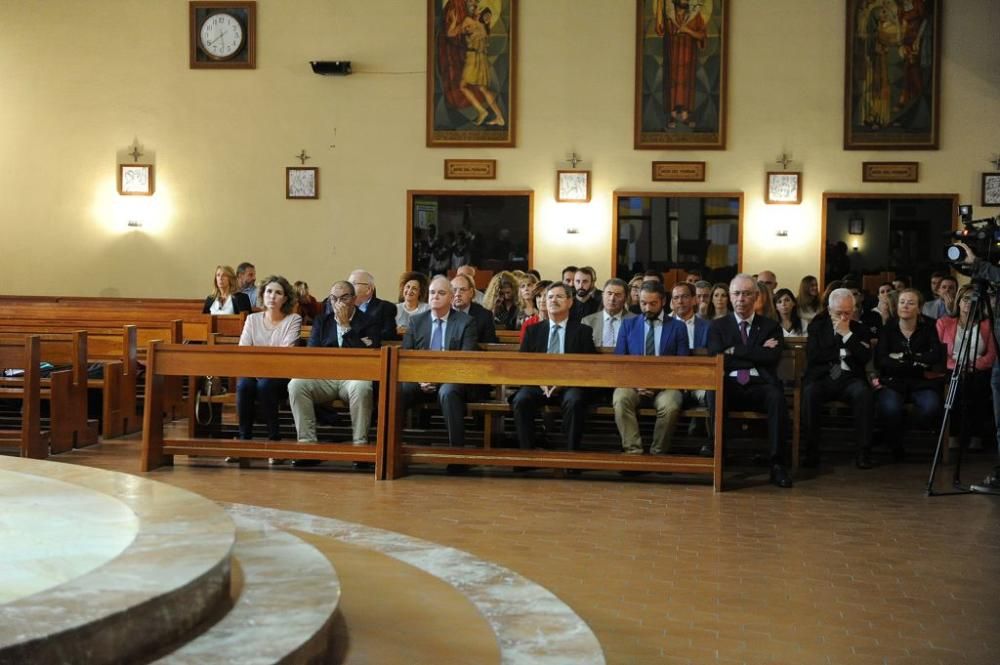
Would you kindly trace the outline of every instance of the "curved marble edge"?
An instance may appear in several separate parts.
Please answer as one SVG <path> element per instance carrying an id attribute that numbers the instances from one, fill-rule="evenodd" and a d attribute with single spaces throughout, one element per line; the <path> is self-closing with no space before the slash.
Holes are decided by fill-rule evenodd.
<path id="1" fill-rule="evenodd" d="M 232 517 L 237 527 L 237 541 L 232 554 L 243 570 L 244 582 L 240 594 L 231 610 L 218 622 L 196 638 L 156 662 L 175 665 L 186 664 L 240 663 L 244 665 L 262 665 L 281 662 L 309 662 L 325 653 L 328 643 L 328 629 L 332 622 L 342 594 L 339 579 L 329 560 L 311 544 L 266 522 L 233 513 Z"/>
<path id="2" fill-rule="evenodd" d="M 263 520 L 278 528 L 296 530 L 336 539 L 346 543 L 374 550 L 413 566 L 451 585 L 468 598 L 484 617 L 496 635 L 503 665 L 536 663 L 544 665 L 604 665 L 605 659 L 599 643 L 587 624 L 570 608 L 547 589 L 500 565 L 480 559 L 466 552 L 402 534 L 326 517 L 249 505 L 222 503 L 230 515 Z"/>
<path id="3" fill-rule="evenodd" d="M 167 484 L 127 474 L 64 463 L 2 457 L 0 469 L 51 478 L 114 496 L 136 514 L 140 525 L 133 541 L 118 557 L 84 575 L 47 590 L 0 605 L 0 659 L 46 656 L 64 662 L 98 662 L 121 657 L 172 640 L 195 624 L 228 595 L 231 551 L 235 541 L 235 526 L 230 518 L 217 504 L 191 492 Z"/>

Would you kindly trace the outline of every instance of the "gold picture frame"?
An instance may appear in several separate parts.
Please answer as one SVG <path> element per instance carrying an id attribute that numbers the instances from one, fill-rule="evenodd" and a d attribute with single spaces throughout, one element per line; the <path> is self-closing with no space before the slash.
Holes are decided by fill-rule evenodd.
<path id="1" fill-rule="evenodd" d="M 119 195 L 128 196 L 152 196 L 155 190 L 154 168 L 152 164 L 124 163 L 118 165 L 117 174 L 117 188 Z"/>
<path id="2" fill-rule="evenodd" d="M 802 198 L 802 173 L 798 171 L 770 171 L 766 173 L 765 190 L 765 204 L 801 204 Z"/>
<path id="3" fill-rule="evenodd" d="M 572 169 L 572 170 L 557 170 L 556 197 L 556 202 L 581 203 L 591 202 L 591 172 L 587 170 Z"/>

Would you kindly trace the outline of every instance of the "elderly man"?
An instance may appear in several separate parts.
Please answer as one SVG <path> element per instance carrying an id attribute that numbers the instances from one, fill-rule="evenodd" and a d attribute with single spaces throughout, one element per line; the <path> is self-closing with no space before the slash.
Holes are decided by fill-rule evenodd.
<path id="1" fill-rule="evenodd" d="M 558 354 L 571 353 L 596 353 L 591 328 L 569 318 L 571 295 L 570 287 L 562 283 L 553 283 L 546 291 L 545 300 L 549 319 L 528 327 L 520 348 L 521 352 Z M 513 396 L 512 405 L 519 444 L 522 449 L 535 448 L 534 423 L 539 406 L 549 403 L 560 403 L 562 411 L 563 430 L 567 437 L 569 450 L 577 449 L 582 438 L 587 403 L 585 389 L 576 387 L 534 386 L 524 386 Z"/>
<path id="2" fill-rule="evenodd" d="M 356 380 L 301 379 L 295 378 L 288 385 L 289 399 L 299 442 L 313 442 L 317 441 L 315 406 L 338 398 L 348 403 L 351 419 L 354 445 L 368 444 L 368 431 L 372 413 L 373 389 L 371 381 Z M 355 348 L 378 348 L 381 344 L 379 323 L 356 308 L 354 288 L 348 281 L 338 281 L 331 287 L 329 299 L 331 309 L 317 317 L 313 323 L 308 347 Z M 310 466 L 319 464 L 319 460 L 298 460 L 292 464 L 296 466 Z"/>
<path id="3" fill-rule="evenodd" d="M 429 310 L 411 317 L 410 325 L 405 334 L 402 345 L 402 350 L 459 351 L 471 351 L 477 348 L 476 325 L 469 315 L 452 309 L 453 295 L 451 284 L 445 275 L 437 275 L 431 282 L 428 293 Z M 460 384 L 404 383 L 401 388 L 404 407 L 408 408 L 419 402 L 437 398 L 445 420 L 450 446 L 464 447 L 464 421 L 467 386 Z"/>
<path id="4" fill-rule="evenodd" d="M 472 301 L 480 305 L 482 305 L 484 293 L 475 288 L 475 277 L 477 270 L 475 266 L 466 264 L 456 268 L 456 276 L 465 276 L 469 278 L 475 295 Z M 484 341 L 481 338 L 480 341 Z"/>
<path id="5" fill-rule="evenodd" d="M 377 322 L 380 327 L 382 341 L 399 339 L 396 329 L 396 320 L 397 309 L 394 304 L 380 299 L 375 295 L 375 279 L 369 272 L 360 269 L 352 272 L 348 279 L 356 291 L 356 305 L 359 309 Z"/>
<path id="6" fill-rule="evenodd" d="M 784 439 L 787 410 L 782 384 L 777 374 L 777 367 L 781 358 L 783 334 L 778 322 L 753 312 L 759 293 L 757 282 L 748 274 L 739 274 L 731 280 L 729 293 L 734 313 L 711 321 L 708 339 L 708 350 L 711 355 L 724 354 L 724 399 L 726 411 L 749 410 L 766 412 L 771 464 L 770 481 L 779 487 L 792 488 L 792 482 L 784 465 L 785 453 Z M 709 392 L 708 401 L 710 410 L 714 412 L 715 394 Z M 702 454 L 712 454 L 711 446 L 702 449 Z"/>
<path id="7" fill-rule="evenodd" d="M 626 321 L 615 351 L 618 355 L 663 356 L 669 355 L 680 356 L 689 355 L 688 336 L 684 324 L 667 316 L 665 311 L 666 293 L 661 283 L 649 281 L 643 284 L 640 290 L 639 300 L 642 316 Z M 615 388 L 613 395 L 613 404 L 616 422 L 622 442 L 623 452 L 629 454 L 642 454 L 643 450 L 637 418 L 637 412 L 642 401 L 651 401 L 657 411 L 650 454 L 662 454 L 668 451 L 670 436 L 676 424 L 683 398 L 680 390 L 672 389 L 655 391 L 642 388 Z M 685 283 L 674 288 L 690 286 Z"/>
<path id="8" fill-rule="evenodd" d="M 237 268 L 237 277 L 238 287 L 241 292 L 247 295 L 250 300 L 251 306 L 255 309 L 257 308 L 258 288 L 257 290 L 255 267 L 252 263 L 246 262 L 241 262 Z"/>
<path id="9" fill-rule="evenodd" d="M 476 292 L 471 278 L 465 275 L 457 274 L 450 282 L 453 295 L 452 308 L 457 311 L 465 313 L 472 317 L 476 327 L 478 343 L 498 343 L 493 315 L 479 304 L 471 300 L 472 294 Z"/>
<path id="10" fill-rule="evenodd" d="M 604 285 L 602 293 L 603 310 L 584 316 L 580 322 L 592 328 L 595 347 L 616 348 L 623 321 L 637 316 L 625 309 L 626 291 L 628 287 L 626 282 L 618 278 L 610 278 Z"/>
<path id="11" fill-rule="evenodd" d="M 855 297 L 848 288 L 838 288 L 831 292 L 827 311 L 816 316 L 808 327 L 806 354 L 807 360 L 803 392 L 803 417 L 806 434 L 806 453 L 803 466 L 816 467 L 819 463 L 819 423 L 823 404 L 831 400 L 848 401 L 853 411 L 853 427 L 857 438 L 856 465 L 863 469 L 871 468 L 871 454 L 874 402 L 864 369 L 871 356 L 868 330 L 864 324 L 854 319 Z"/>
<path id="12" fill-rule="evenodd" d="M 769 287 L 772 293 L 773 294 L 777 289 L 778 284 L 775 273 L 769 270 L 764 270 L 757 274 L 757 280 L 761 283 Z"/>

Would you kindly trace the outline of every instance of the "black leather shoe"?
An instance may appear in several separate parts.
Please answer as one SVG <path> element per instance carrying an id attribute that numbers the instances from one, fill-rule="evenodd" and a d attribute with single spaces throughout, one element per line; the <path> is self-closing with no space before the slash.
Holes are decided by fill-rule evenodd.
<path id="1" fill-rule="evenodd" d="M 856 467 L 859 469 L 869 469 L 873 468 L 873 465 L 870 452 L 866 450 L 861 450 L 856 457 Z"/>
<path id="2" fill-rule="evenodd" d="M 698 454 L 703 457 L 714 457 L 714 445 L 710 444 L 704 444 L 700 449 Z"/>
<path id="3" fill-rule="evenodd" d="M 300 468 L 318 466 L 323 462 L 321 460 L 311 459 L 297 459 L 292 462 L 292 466 L 296 468 Z"/>
<path id="4" fill-rule="evenodd" d="M 789 488 L 793 487 L 793 483 L 784 466 L 780 464 L 774 464 L 771 469 L 770 476 L 770 482 L 779 487 L 784 488 Z"/>

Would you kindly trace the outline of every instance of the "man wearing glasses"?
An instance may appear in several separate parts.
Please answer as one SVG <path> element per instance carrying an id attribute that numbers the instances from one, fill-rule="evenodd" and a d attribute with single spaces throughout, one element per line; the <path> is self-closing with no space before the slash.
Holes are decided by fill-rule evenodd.
<path id="1" fill-rule="evenodd" d="M 352 285 L 356 294 L 356 299 L 355 303 L 358 309 L 376 321 L 380 327 L 382 340 L 394 340 L 399 339 L 396 329 L 396 324 L 395 320 L 397 311 L 396 305 L 380 299 L 375 295 L 375 279 L 370 273 L 364 270 L 354 270 L 347 279 Z"/>
<path id="2" fill-rule="evenodd" d="M 724 354 L 724 398 L 725 410 L 749 410 L 767 413 L 768 433 L 770 445 L 771 483 L 783 488 L 792 488 L 792 482 L 784 465 L 785 453 L 784 439 L 787 410 L 782 384 L 777 374 L 777 367 L 781 358 L 783 334 L 778 322 L 760 315 L 755 315 L 754 306 L 759 293 L 757 283 L 749 274 L 739 274 L 730 282 L 729 293 L 734 313 L 712 321 L 708 337 L 708 351 L 710 355 Z M 709 392 L 708 399 L 710 412 L 714 412 L 716 394 Z M 702 454 L 715 454 L 711 446 L 704 446 Z"/>
<path id="3" fill-rule="evenodd" d="M 498 343 L 493 315 L 482 306 L 473 300 L 476 291 L 472 279 L 465 274 L 457 274 L 450 282 L 453 294 L 452 306 L 454 310 L 468 314 L 475 323 L 477 334 L 478 343 Z"/>
<path id="4" fill-rule="evenodd" d="M 368 431 L 372 416 L 373 390 L 371 381 L 353 380 L 300 379 L 291 379 L 288 387 L 289 399 L 299 442 L 314 443 L 317 439 L 315 406 L 340 399 L 348 403 L 352 424 L 353 444 L 360 445 L 368 444 Z M 326 310 L 314 320 L 308 346 L 340 348 L 378 348 L 381 344 L 380 327 L 376 321 L 355 307 L 356 291 L 349 281 L 338 281 L 331 288 Z M 294 466 L 309 466 L 318 464 L 320 460 L 296 460 Z"/>

